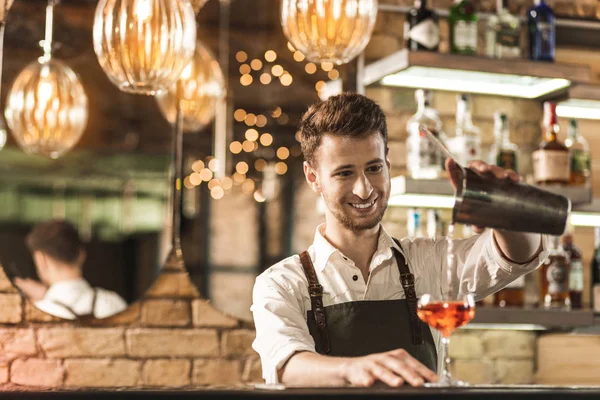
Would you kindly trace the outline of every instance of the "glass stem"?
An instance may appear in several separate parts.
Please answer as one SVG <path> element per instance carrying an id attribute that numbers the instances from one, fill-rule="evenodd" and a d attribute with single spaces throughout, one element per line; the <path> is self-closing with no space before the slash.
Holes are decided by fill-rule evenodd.
<path id="1" fill-rule="evenodd" d="M 449 369 L 451 361 L 449 354 L 449 346 L 450 338 L 442 336 L 441 340 L 443 356 L 442 361 L 442 370 L 441 374 L 440 379 L 450 379 L 451 375 Z"/>

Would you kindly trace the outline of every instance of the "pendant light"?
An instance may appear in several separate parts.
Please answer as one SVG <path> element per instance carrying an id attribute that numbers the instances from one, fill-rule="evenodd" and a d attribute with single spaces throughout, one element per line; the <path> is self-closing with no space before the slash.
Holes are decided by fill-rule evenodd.
<path id="1" fill-rule="evenodd" d="M 203 45 L 201 41 L 197 41 L 194 57 L 192 61 L 183 72 L 179 81 L 180 99 L 177 95 L 177 85 L 173 85 L 170 90 L 156 96 L 159 107 L 166 119 L 173 125 L 176 121 L 176 109 L 177 101 L 180 101 L 180 105 L 183 116 L 183 130 L 187 132 L 196 132 L 201 130 L 214 119 L 217 102 L 225 96 L 225 80 L 219 64 L 209 50 Z"/>
<path id="2" fill-rule="evenodd" d="M 376 20 L 378 5 L 378 0 L 282 0 L 281 7 L 281 23 L 285 35 L 295 49 L 304 54 L 309 61 L 318 63 L 329 62 L 339 65 L 347 63 L 360 54 L 369 42 Z"/>
<path id="3" fill-rule="evenodd" d="M 26 67 L 16 78 L 7 95 L 5 114 L 6 121 L 18 145 L 27 153 L 57 158 L 69 150 L 78 142 L 86 127 L 88 118 L 88 99 L 77 74 L 66 64 L 52 57 L 53 10 L 57 0 L 49 0 L 46 10 L 46 31 L 43 43 L 44 55 Z"/>
<path id="4" fill-rule="evenodd" d="M 208 0 L 190 0 L 190 2 L 193 8 L 195 13 L 198 13 L 201 8 L 205 5 Z"/>
<path id="5" fill-rule="evenodd" d="M 110 80 L 121 90 L 128 93 L 152 95 L 170 89 L 192 58 L 196 41 L 196 23 L 194 9 L 188 0 L 99 0 L 96 9 L 93 28 L 93 45 L 100 65 Z"/>

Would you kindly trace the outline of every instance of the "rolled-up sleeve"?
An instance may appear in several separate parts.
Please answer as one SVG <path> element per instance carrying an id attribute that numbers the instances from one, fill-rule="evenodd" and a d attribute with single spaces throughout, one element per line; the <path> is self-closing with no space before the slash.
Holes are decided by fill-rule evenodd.
<path id="1" fill-rule="evenodd" d="M 256 337 L 252 345 L 253 349 L 260 355 L 264 379 L 267 384 L 279 383 L 278 371 L 293 354 L 300 351 L 306 351 L 315 352 L 315 343 L 307 328 L 302 296 L 297 297 L 291 287 L 278 274 L 267 271 L 257 278 L 253 290 L 253 303 L 251 307 L 255 324 Z"/>
<path id="2" fill-rule="evenodd" d="M 465 239 L 453 239 L 454 254 L 456 258 L 451 275 L 453 296 L 462 293 L 473 293 L 477 301 L 494 293 L 519 277 L 533 271 L 541 265 L 547 256 L 550 242 L 550 237 L 546 235 L 541 235 L 542 252 L 529 262 L 521 264 L 513 262 L 504 257 L 493 237 L 492 230 L 488 229 L 484 233 Z M 443 239 L 436 242 L 436 255 L 442 260 L 440 273 L 442 285 L 446 285 L 448 276 L 446 272 L 448 264 L 448 241 Z"/>

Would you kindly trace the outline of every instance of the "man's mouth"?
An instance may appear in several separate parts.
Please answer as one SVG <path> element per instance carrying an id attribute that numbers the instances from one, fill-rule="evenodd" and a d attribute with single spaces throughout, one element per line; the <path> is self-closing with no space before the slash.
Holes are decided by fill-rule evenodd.
<path id="1" fill-rule="evenodd" d="M 351 206 L 357 209 L 364 210 L 364 209 L 368 209 L 374 206 L 377 200 L 377 198 L 376 198 L 370 202 L 366 203 L 350 203 Z"/>

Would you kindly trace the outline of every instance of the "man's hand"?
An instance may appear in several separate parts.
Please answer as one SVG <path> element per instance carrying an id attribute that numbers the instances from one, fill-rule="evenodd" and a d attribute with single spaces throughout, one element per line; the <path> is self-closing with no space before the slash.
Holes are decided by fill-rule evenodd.
<path id="1" fill-rule="evenodd" d="M 497 179 L 509 179 L 515 182 L 521 182 L 521 177 L 514 170 L 505 169 L 495 165 L 491 165 L 479 160 L 473 160 L 468 163 L 467 167 L 471 169 L 480 175 L 494 176 Z M 456 192 L 458 185 L 462 185 L 460 170 L 458 166 L 452 158 L 447 158 L 445 161 L 446 170 L 448 171 L 451 183 Z M 480 233 L 484 231 L 486 227 L 474 226 L 473 228 L 476 233 Z"/>
<path id="2" fill-rule="evenodd" d="M 349 358 L 342 368 L 342 375 L 350 386 L 358 386 L 365 387 L 372 386 L 376 381 L 380 381 L 392 387 L 402 386 L 405 382 L 413 386 L 421 386 L 426 381 L 434 382 L 438 380 L 438 376 L 420 362 L 414 358 L 405 349 L 397 349 L 388 352 L 378 353 L 356 358 Z"/>
<path id="3" fill-rule="evenodd" d="M 23 278 L 16 277 L 14 280 L 15 285 L 32 301 L 37 301 L 42 299 L 47 291 L 47 287 L 39 281 L 28 278 L 23 279 Z"/>

